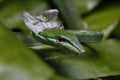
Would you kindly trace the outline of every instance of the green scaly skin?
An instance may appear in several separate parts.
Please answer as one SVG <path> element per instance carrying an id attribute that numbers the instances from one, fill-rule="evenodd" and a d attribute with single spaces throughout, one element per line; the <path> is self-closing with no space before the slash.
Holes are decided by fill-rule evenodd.
<path id="1" fill-rule="evenodd" d="M 101 32 L 95 31 L 79 30 L 67 30 L 51 29 L 48 29 L 44 30 L 45 31 L 39 33 L 39 36 L 35 35 L 35 34 L 33 35 L 35 39 L 39 42 L 42 42 L 44 44 L 50 45 L 65 51 L 68 51 L 77 53 L 81 53 L 85 52 L 85 51 L 81 44 L 79 43 L 82 42 L 99 42 L 101 40 L 102 36 L 103 36 Z"/>

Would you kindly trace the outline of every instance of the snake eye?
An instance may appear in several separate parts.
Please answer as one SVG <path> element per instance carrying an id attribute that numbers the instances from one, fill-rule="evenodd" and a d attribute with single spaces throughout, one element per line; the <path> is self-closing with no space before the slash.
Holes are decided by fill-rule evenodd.
<path id="1" fill-rule="evenodd" d="M 57 37 L 56 41 L 58 41 L 56 42 L 61 44 L 67 41 L 65 40 L 67 39 L 65 39 L 61 37 Z"/>

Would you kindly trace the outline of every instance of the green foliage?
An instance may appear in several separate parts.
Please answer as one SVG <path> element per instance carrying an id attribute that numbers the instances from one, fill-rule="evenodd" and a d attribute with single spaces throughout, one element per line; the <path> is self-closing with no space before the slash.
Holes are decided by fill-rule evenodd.
<path id="1" fill-rule="evenodd" d="M 72 0 L 75 5 L 81 14 L 87 13 L 88 12 L 94 9 L 101 1 L 102 0 L 83 0 L 85 1 L 81 0 Z"/>
<path id="2" fill-rule="evenodd" d="M 110 0 L 104 1 L 106 0 L 72 0 L 72 2 L 69 0 L 64 0 L 65 4 L 62 4 L 62 0 L 57 0 L 59 1 L 52 0 L 53 5 L 54 4 L 60 4 L 57 6 L 52 8 L 58 8 L 62 17 L 62 21 L 67 25 L 64 26 L 68 29 L 80 29 L 84 27 L 84 21 L 88 25 L 90 29 L 95 30 L 99 30 L 103 32 L 104 33 L 104 37 L 102 42 L 98 43 L 89 43 L 83 44 L 86 51 L 84 54 L 78 55 L 74 54 L 70 52 L 64 52 L 50 46 L 43 45 L 34 41 L 29 33 L 30 32 L 24 24 L 22 19 L 21 18 L 21 12 L 24 11 L 28 11 L 35 14 L 39 14 L 40 12 L 50 8 L 46 2 L 51 0 L 49 0 L 43 1 L 45 0 L 37 0 L 33 1 L 25 0 L 10 0 L 12 1 L 6 0 L 2 0 L 4 1 L 0 1 L 0 80 L 58 80 L 83 79 L 87 79 L 99 77 L 113 76 L 120 75 L 120 62 L 119 64 L 120 58 L 120 40 L 119 42 L 120 36 L 120 32 L 119 34 L 120 26 L 120 20 L 119 22 L 120 14 L 120 5 L 119 1 Z M 67 3 L 65 2 L 69 2 L 69 4 L 74 4 L 75 6 L 70 5 L 66 7 Z M 78 10 L 77 9 L 79 10 L 75 12 L 75 15 L 72 9 L 73 8 L 77 8 L 74 10 Z M 108 78 L 102 78 L 106 80 L 110 80 Z M 31 47 L 29 50 L 27 46 Z M 79 17 L 80 16 L 83 18 L 79 19 Z M 83 15 L 79 15 L 80 12 Z M 78 23 L 81 23 L 79 27 Z M 14 30 L 14 33 L 10 32 Z M 116 78 L 119 79 L 119 76 Z M 90 5 L 91 3 L 91 7 L 89 7 Z M 68 26 L 72 25 L 72 27 Z"/>
<path id="3" fill-rule="evenodd" d="M 50 79 L 53 74 L 53 70 L 46 65 L 41 59 L 37 57 L 37 55 L 32 52 L 32 51 L 28 49 L 20 42 L 18 40 L 12 33 L 3 26 L 0 26 L 0 39 L 1 37 L 0 42 L 1 46 L 0 47 L 0 70 L 1 68 L 0 75 L 0 79 L 3 80 L 21 80 L 19 79 L 26 80 L 45 80 Z"/>

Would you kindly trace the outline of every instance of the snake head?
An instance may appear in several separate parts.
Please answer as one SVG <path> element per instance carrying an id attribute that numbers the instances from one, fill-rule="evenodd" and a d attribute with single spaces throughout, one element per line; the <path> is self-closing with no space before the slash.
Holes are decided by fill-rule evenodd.
<path id="1" fill-rule="evenodd" d="M 65 30 L 53 29 L 47 29 L 45 30 L 44 31 L 39 33 L 41 35 L 38 36 L 34 34 L 33 36 L 35 40 L 39 41 L 37 42 L 42 42 L 44 44 L 50 45 L 57 48 L 62 50 L 63 51 L 67 51 L 68 54 L 68 52 L 79 53 L 77 54 L 85 52 L 84 48 L 83 48 L 78 39 L 75 35 L 70 33 Z"/>

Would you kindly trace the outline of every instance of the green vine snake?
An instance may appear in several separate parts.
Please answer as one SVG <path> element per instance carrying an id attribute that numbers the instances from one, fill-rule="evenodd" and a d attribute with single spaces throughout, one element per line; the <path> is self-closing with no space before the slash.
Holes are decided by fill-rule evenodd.
<path id="1" fill-rule="evenodd" d="M 64 30 L 64 28 L 61 22 L 57 21 L 58 10 L 56 9 L 50 9 L 52 10 L 47 10 L 43 12 L 39 15 L 37 16 L 33 15 L 28 12 L 24 11 L 23 13 L 22 11 L 22 16 L 25 23 L 27 27 L 31 30 L 32 30 L 34 39 L 44 44 L 50 45 L 60 49 L 64 51 L 66 50 L 69 51 L 77 53 L 81 53 L 85 52 L 85 51 L 80 42 L 97 42 L 101 41 L 103 35 L 102 32 L 97 31 L 83 30 Z"/>

